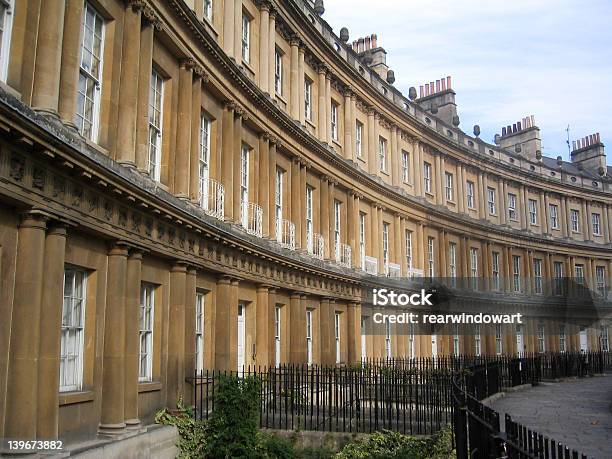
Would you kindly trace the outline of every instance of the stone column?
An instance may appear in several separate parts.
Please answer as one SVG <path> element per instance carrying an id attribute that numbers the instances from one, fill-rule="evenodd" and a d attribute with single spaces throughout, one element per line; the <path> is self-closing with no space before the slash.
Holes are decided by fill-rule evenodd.
<path id="1" fill-rule="evenodd" d="M 276 41 L 276 13 L 272 8 L 269 13 L 269 22 L 268 45 L 268 78 L 269 92 L 272 97 L 276 96 L 275 95 L 274 87 L 273 87 L 275 75 L 275 63 Z M 264 52 L 263 48 L 260 52 Z"/>
<path id="2" fill-rule="evenodd" d="M 269 53 L 269 16 L 270 4 L 266 2 L 261 2 L 259 6 L 260 12 L 260 29 L 259 44 L 260 48 L 259 57 L 259 79 L 261 91 L 269 93 L 274 92 L 274 80 L 270 82 L 269 78 L 270 74 L 269 70 L 270 66 L 270 58 L 274 59 L 275 57 Z"/>
<path id="3" fill-rule="evenodd" d="M 111 246 L 108 255 L 107 294 L 104 328 L 103 378 L 102 393 L 101 422 L 99 428 L 99 435 L 110 436 L 122 434 L 125 430 L 124 402 L 125 396 L 125 337 L 126 283 L 128 250 L 125 243 L 117 242 Z"/>
<path id="4" fill-rule="evenodd" d="M 355 161 L 354 151 L 354 143 L 352 137 L 352 130 L 351 128 L 353 123 L 352 121 L 353 117 L 352 108 L 351 97 L 352 93 L 350 88 L 346 87 L 344 90 L 344 154 L 345 158 L 350 160 Z"/>
<path id="5" fill-rule="evenodd" d="M 59 96 L 58 109 L 60 118 L 65 124 L 75 127 L 74 122 L 78 89 L 79 72 L 81 55 L 80 50 L 82 38 L 82 23 L 84 6 L 84 2 L 80 0 L 66 0 L 63 29 L 63 43 L 61 59 Z"/>
<path id="6" fill-rule="evenodd" d="M 234 119 L 234 141 L 233 150 L 231 154 L 233 157 L 233 188 L 228 189 L 227 188 L 225 194 L 227 198 L 228 193 L 233 194 L 233 220 L 238 223 L 241 221 L 241 199 L 240 195 L 241 183 L 241 161 L 242 139 L 242 133 L 243 109 L 237 109 L 234 114 L 238 115 Z"/>
<path id="7" fill-rule="evenodd" d="M 317 129 L 317 133 L 319 138 L 323 143 L 328 141 L 327 135 L 326 116 L 326 93 L 325 89 L 326 83 L 326 76 L 327 68 L 321 64 L 318 69 L 318 108 Z"/>
<path id="8" fill-rule="evenodd" d="M 233 40 L 234 48 L 234 52 L 233 56 L 237 63 L 241 66 L 242 60 L 242 18 L 243 14 L 242 9 L 242 0 L 234 0 L 234 21 L 233 30 L 234 36 Z M 230 2 L 233 0 L 225 0 Z"/>
<path id="9" fill-rule="evenodd" d="M 348 347 L 348 363 L 359 363 L 361 360 L 361 304 L 357 303 L 349 303 L 347 308 L 348 324 Z"/>
<path id="10" fill-rule="evenodd" d="M 367 145 L 368 171 L 372 174 L 376 174 L 377 169 L 376 154 L 376 130 L 375 125 L 377 122 L 375 115 L 375 112 L 373 108 L 368 108 L 367 119 L 368 140 Z"/>
<path id="11" fill-rule="evenodd" d="M 561 228 L 563 237 L 568 237 L 571 233 L 568 227 L 568 219 L 569 221 L 568 214 L 569 212 L 567 202 L 567 197 L 561 196 L 560 202 L 561 206 Z"/>
<path id="12" fill-rule="evenodd" d="M 499 199 L 500 215 L 500 224 L 505 225 L 507 224 L 507 211 L 506 207 L 507 199 L 507 188 L 506 181 L 501 177 L 498 182 L 500 191 L 501 191 L 501 195 Z"/>
<path id="13" fill-rule="evenodd" d="M 393 259 L 395 263 L 399 264 L 400 268 L 400 275 L 404 270 L 401 256 L 402 254 L 401 229 L 401 217 L 399 213 L 395 213 L 394 217 L 393 235 L 394 235 L 393 251 L 391 259 Z"/>
<path id="14" fill-rule="evenodd" d="M 289 351 L 290 359 L 289 357 L 290 363 L 297 364 L 301 364 L 306 363 L 306 338 L 305 334 L 306 330 L 306 311 L 305 306 L 302 300 L 302 295 L 298 292 L 292 292 L 290 298 L 290 347 Z"/>
<path id="15" fill-rule="evenodd" d="M 13 308 L 6 399 L 5 438 L 22 439 L 37 439 L 37 412 L 39 337 L 44 273 L 43 255 L 45 248 L 46 213 L 38 211 L 30 211 L 22 215 L 19 227 L 15 271 Z"/>
<path id="16" fill-rule="evenodd" d="M 197 284 L 197 270 L 193 267 L 187 267 L 185 286 L 185 331 L 184 335 L 185 363 L 185 376 L 187 377 L 195 375 L 196 365 L 196 310 Z M 190 400 L 189 390 L 189 386 L 186 386 L 185 400 Z M 206 309 L 207 305 L 205 303 L 205 319 L 208 312 Z M 206 355 L 206 351 L 203 353 Z"/>
<path id="17" fill-rule="evenodd" d="M 521 229 L 525 230 L 528 229 L 528 206 L 527 202 L 528 198 L 527 195 L 527 191 L 524 185 L 520 185 L 519 194 L 519 210 L 521 225 Z"/>
<path id="18" fill-rule="evenodd" d="M 321 356 L 321 365 L 333 365 L 335 362 L 335 350 L 332 342 L 334 338 L 334 323 L 333 318 L 334 308 L 334 304 L 329 298 L 323 297 L 320 301 L 320 318 L 319 322 L 320 326 Z"/>
<path id="19" fill-rule="evenodd" d="M 481 172 L 478 173 L 477 182 L 476 199 L 478 200 L 479 218 L 485 220 L 486 216 L 485 193 L 483 191 L 483 178 L 484 174 Z"/>
<path id="20" fill-rule="evenodd" d="M 152 71 L 152 63 L 154 32 L 154 25 L 145 19 L 140 34 L 140 44 L 139 59 L 137 116 L 136 127 L 136 164 L 139 171 L 144 172 L 148 172 L 149 138 L 149 103 L 150 83 Z"/>
<path id="21" fill-rule="evenodd" d="M 49 229 L 45 240 L 44 255 L 42 308 L 40 314 L 40 337 L 38 375 L 38 399 L 36 439 L 57 439 L 58 434 L 59 402 L 59 379 L 62 314 L 64 275 L 65 252 L 67 229 L 65 224 L 57 223 Z"/>
<path id="22" fill-rule="evenodd" d="M 191 103 L 192 107 L 191 118 L 191 137 L 190 148 L 189 171 L 189 197 L 192 202 L 200 202 L 200 159 L 200 136 L 202 108 L 202 81 L 203 83 L 202 72 L 193 71 L 193 81 L 191 91 Z M 212 155 L 213 151 L 208 154 Z"/>
<path id="23" fill-rule="evenodd" d="M 142 276 L 141 272 L 143 255 L 140 250 L 132 250 L 127 261 L 125 320 L 125 359 L 124 382 L 124 415 L 126 427 L 133 429 L 139 426 L 138 396 L 140 340 L 139 336 L 141 289 Z"/>
<path id="24" fill-rule="evenodd" d="M 296 226 L 296 244 L 301 244 L 301 249 L 306 249 L 307 245 L 306 218 L 306 205 L 305 201 L 306 191 L 306 184 L 307 166 L 305 162 L 300 164 L 300 179 L 299 186 L 300 194 L 299 201 L 301 202 L 300 207 L 300 217 L 299 221 L 295 222 Z M 298 234 L 300 235 L 298 238 Z"/>
<path id="25" fill-rule="evenodd" d="M 58 116 L 59 91 L 64 23 L 65 0 L 55 0 L 40 2 L 40 17 L 45 19 L 38 22 L 38 35 L 36 49 L 35 68 L 32 95 L 32 107 L 40 111 Z"/>
<path id="26" fill-rule="evenodd" d="M 138 85 L 141 23 L 141 9 L 136 2 L 125 8 L 121 60 L 121 71 L 119 92 L 118 123 L 116 154 L 117 161 L 134 167 L 136 163 L 136 128 Z"/>
<path id="27" fill-rule="evenodd" d="M 268 141 L 269 137 L 268 133 L 261 133 L 259 136 L 259 172 L 258 181 L 259 191 L 258 195 L 259 203 L 263 210 L 263 234 L 267 236 L 271 236 L 270 229 L 270 220 L 268 216 L 270 213 L 274 213 L 270 206 L 270 185 L 272 182 L 272 189 L 275 190 L 274 185 L 275 177 L 274 175 L 270 176 L 269 155 L 269 145 Z"/>
<path id="28" fill-rule="evenodd" d="M 301 241 L 301 208 L 302 200 L 300 182 L 300 169 L 301 167 L 299 158 L 293 158 L 291 165 L 291 215 L 290 220 L 295 224 L 295 237 L 297 242 Z"/>
<path id="29" fill-rule="evenodd" d="M 326 115 L 325 119 L 326 133 L 326 137 L 329 144 L 333 143 L 332 142 L 331 119 L 331 73 L 329 70 L 326 74 L 325 89 L 325 107 Z"/>
<path id="30" fill-rule="evenodd" d="M 270 311 L 269 296 L 269 287 L 265 285 L 257 285 L 256 310 L 256 337 L 255 341 L 256 345 L 256 360 L 258 365 L 265 366 L 274 364 L 274 360 L 270 358 L 268 341 L 270 333 L 274 334 L 274 329 L 269 328 L 270 323 L 269 316 Z"/>
<path id="31" fill-rule="evenodd" d="M 222 128 L 222 153 L 223 161 L 221 161 L 221 169 L 222 181 L 225 190 L 224 205 L 225 217 L 231 220 L 239 219 L 239 215 L 234 215 L 234 208 L 233 204 L 234 198 L 234 142 L 234 118 L 235 104 L 232 102 L 227 102 L 223 111 Z M 235 196 L 236 200 L 239 201 L 239 196 Z"/>
<path id="32" fill-rule="evenodd" d="M 383 272 L 383 259 L 382 261 L 380 246 L 381 223 L 379 219 L 379 205 L 373 204 L 371 208 L 372 210 L 372 220 L 371 227 L 372 225 L 371 235 L 372 239 L 371 244 L 371 250 L 372 256 L 378 258 L 378 273 Z"/>
<path id="33" fill-rule="evenodd" d="M 234 53 L 234 29 L 235 25 L 234 21 L 235 11 L 235 5 L 234 0 L 223 1 L 224 8 L 223 23 L 223 49 L 229 57 L 234 57 L 237 61 L 241 55 L 235 56 Z"/>
<path id="34" fill-rule="evenodd" d="M 330 209 L 327 204 L 329 201 L 329 186 L 327 177 L 323 176 L 320 179 L 320 200 L 319 207 L 321 214 L 320 230 L 325 242 L 324 243 L 324 254 L 325 258 L 331 258 L 333 252 L 331 248 L 332 242 L 330 238 Z"/>
<path id="35" fill-rule="evenodd" d="M 299 38 L 294 36 L 289 40 L 290 46 L 290 109 L 291 117 L 295 120 L 300 120 L 299 106 L 300 108 L 299 99 L 299 84 L 300 84 L 298 76 L 299 56 L 299 46 L 300 42 Z"/>
<path id="36" fill-rule="evenodd" d="M 417 222 L 416 235 L 416 249 L 415 254 L 419 264 L 413 263 L 417 266 L 421 265 L 420 266 L 424 274 L 425 270 L 425 255 L 424 250 L 425 244 L 424 239 L 425 237 L 424 232 L 424 225 L 422 221 Z"/>
<path id="37" fill-rule="evenodd" d="M 170 407 L 174 407 L 179 398 L 184 395 L 185 367 L 185 309 L 186 275 L 187 271 L 185 263 L 177 263 L 171 268 L 170 275 L 170 294 L 169 315 L 172 319 L 169 324 L 168 339 L 167 380 L 167 403 Z"/>
<path id="38" fill-rule="evenodd" d="M 544 235 L 549 233 L 548 216 L 548 194 L 544 191 L 540 191 L 541 210 L 542 217 L 541 220 L 542 230 L 542 234 Z"/>
<path id="39" fill-rule="evenodd" d="M 270 184 L 268 192 L 269 196 L 268 214 L 264 214 L 264 218 L 268 219 L 268 235 L 272 238 L 274 238 L 275 224 L 275 191 L 276 169 L 276 159 L 277 141 L 274 139 L 270 139 L 269 146 L 269 160 L 268 164 L 269 168 L 268 179 Z"/>
<path id="40" fill-rule="evenodd" d="M 300 45 L 298 53 L 298 93 L 299 105 L 299 119 L 301 124 L 305 124 L 305 58 L 305 46 L 303 42 L 300 42 Z"/>
<path id="41" fill-rule="evenodd" d="M 175 194 L 180 198 L 189 199 L 191 139 L 191 126 L 192 104 L 193 89 L 192 68 L 192 61 L 187 59 L 180 62 L 179 73 L 179 84 L 178 93 L 177 116 L 176 142 L 175 153 L 174 181 Z"/>
<path id="42" fill-rule="evenodd" d="M 215 330 L 214 337 L 215 344 L 214 349 L 214 369 L 223 370 L 234 370 L 230 363 L 231 355 L 230 327 L 233 322 L 231 320 L 230 311 L 238 306 L 232 304 L 231 285 L 231 278 L 227 276 L 222 276 L 217 281 L 216 290 L 216 300 L 214 304 L 215 312 L 215 321 L 213 329 Z"/>

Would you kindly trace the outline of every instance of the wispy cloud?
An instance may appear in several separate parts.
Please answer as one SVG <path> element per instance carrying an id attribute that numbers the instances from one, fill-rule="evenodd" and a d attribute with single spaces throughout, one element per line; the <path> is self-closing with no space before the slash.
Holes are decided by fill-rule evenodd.
<path id="1" fill-rule="evenodd" d="M 387 50 L 387 64 L 395 71 L 396 87 L 407 94 L 408 88 L 452 74 L 463 130 L 470 133 L 474 124 L 481 125 L 483 139 L 491 140 L 501 127 L 514 122 L 529 114 L 534 114 L 541 130 L 544 155 L 568 157 L 565 128 L 569 125 L 571 140 L 599 131 L 604 142 L 612 137 L 612 33 L 609 28 L 612 18 L 612 3 L 606 0 L 573 1 L 569 0 L 488 0 L 410 0 L 327 0 L 324 18 L 337 32 L 342 26 L 348 27 L 352 39 L 377 32 L 379 44 Z"/>

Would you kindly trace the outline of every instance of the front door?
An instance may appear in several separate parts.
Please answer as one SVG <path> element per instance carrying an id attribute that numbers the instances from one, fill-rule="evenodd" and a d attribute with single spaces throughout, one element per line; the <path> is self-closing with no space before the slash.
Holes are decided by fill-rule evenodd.
<path id="1" fill-rule="evenodd" d="M 245 362 L 245 310 L 244 305 L 240 304 L 238 307 L 237 335 L 237 369 L 239 373 L 244 370 Z"/>
<path id="2" fill-rule="evenodd" d="M 587 331 L 585 327 L 581 327 L 580 330 L 579 334 L 580 344 L 580 351 L 583 352 L 587 352 L 588 350 L 588 338 Z"/>
<path id="3" fill-rule="evenodd" d="M 364 362 L 367 357 L 366 325 L 366 321 L 364 317 L 361 320 L 361 358 Z"/>
<path id="4" fill-rule="evenodd" d="M 431 335 L 431 343 L 432 357 L 435 358 L 436 358 L 438 353 L 437 344 L 437 336 L 435 333 Z"/>
<path id="5" fill-rule="evenodd" d="M 517 352 L 520 356 L 524 351 L 523 333 L 523 329 L 522 325 L 517 325 L 516 328 L 516 348 Z"/>

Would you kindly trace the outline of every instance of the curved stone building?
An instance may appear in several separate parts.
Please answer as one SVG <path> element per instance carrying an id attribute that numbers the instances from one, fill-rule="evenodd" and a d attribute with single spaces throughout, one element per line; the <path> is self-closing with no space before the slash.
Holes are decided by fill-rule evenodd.
<path id="1" fill-rule="evenodd" d="M 372 358 L 608 348 L 608 327 L 589 311 L 572 310 L 576 323 L 566 326 L 555 323 L 554 304 L 573 309 L 559 281 L 570 276 L 604 299 L 612 280 L 612 179 L 598 134 L 576 141 L 570 163 L 541 155 L 539 130 L 531 116 L 502 129 L 495 146 L 461 131 L 450 77 L 426 83 L 406 96 L 397 90 L 375 35 L 350 42 L 345 29 L 339 38 L 322 18 L 321 4 L 307 0 L 5 0 L 0 3 L 0 318 L 0 438 L 82 440 L 100 435 L 120 435 L 151 423 L 155 412 L 192 390 L 185 379 L 196 369 L 296 363 L 342 364 Z M 474 279 L 470 288 L 456 290 L 454 308 L 475 311 L 494 305 L 535 318 L 523 327 L 482 325 L 470 333 L 414 333 L 372 323 L 371 289 L 386 286 L 408 291 L 432 277 Z"/>

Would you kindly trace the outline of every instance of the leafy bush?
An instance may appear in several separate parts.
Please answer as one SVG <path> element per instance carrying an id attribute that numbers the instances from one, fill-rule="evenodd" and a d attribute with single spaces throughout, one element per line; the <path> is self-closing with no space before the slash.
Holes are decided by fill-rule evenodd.
<path id="1" fill-rule="evenodd" d="M 396 458 L 409 459 L 449 459 L 455 457 L 452 447 L 450 430 L 446 429 L 429 438 L 418 438 L 404 435 L 394 432 L 385 430 L 372 434 L 367 437 L 348 444 L 334 458 L 339 459 L 392 459 Z"/>
<path id="2" fill-rule="evenodd" d="M 179 438 L 178 447 L 180 451 L 179 457 L 183 459 L 187 459 L 203 457 L 206 447 L 206 432 L 207 426 L 204 421 L 195 420 L 191 409 L 184 406 L 182 400 L 178 400 L 177 407 L 180 414 L 176 415 L 171 414 L 166 408 L 158 412 L 155 417 L 155 422 L 159 424 L 172 425 L 176 426 L 179 434 Z"/>

